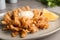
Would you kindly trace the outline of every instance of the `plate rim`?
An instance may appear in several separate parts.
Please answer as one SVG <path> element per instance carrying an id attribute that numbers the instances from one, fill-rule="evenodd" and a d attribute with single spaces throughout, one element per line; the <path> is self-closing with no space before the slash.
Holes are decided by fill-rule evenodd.
<path id="1" fill-rule="evenodd" d="M 18 38 L 21 40 L 33 39 L 41 38 L 52 34 L 60 30 L 60 25 L 58 28 L 54 29 L 54 30 L 41 35 L 42 36 L 40 36 L 33 38 L 26 38 L 28 39 L 22 38 L 23 39 Z M 6 38 L 0 37 L 0 39 L 4 39 Z M 13 37 L 12 39 L 14 39 Z"/>
<path id="2" fill-rule="evenodd" d="M 34 37 L 33 38 L 27 38 L 27 39 L 37 39 L 37 38 L 41 38 L 50 35 L 60 30 L 60 26 L 55 29 L 51 31 L 36 37 Z M 58 15 L 60 15 L 60 14 L 51 10 L 49 10 L 50 11 Z M 1 13 L 1 15 L 0 16 L 2 17 L 2 15 L 5 15 L 6 14 L 6 12 L 3 13 Z M 6 38 L 0 37 L 0 39 L 5 39 Z M 24 40 L 27 40 L 25 38 L 22 38 L 22 40 L 24 39 Z M 14 39 L 14 38 L 11 38 Z M 48 10 L 48 9 L 47 9 Z M 60 17 L 60 16 L 59 16 Z M 20 39 L 20 38 L 19 38 Z"/>

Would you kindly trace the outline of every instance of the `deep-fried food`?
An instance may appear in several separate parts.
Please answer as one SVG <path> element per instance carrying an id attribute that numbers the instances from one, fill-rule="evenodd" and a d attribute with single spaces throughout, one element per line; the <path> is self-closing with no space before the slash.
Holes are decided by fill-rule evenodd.
<path id="1" fill-rule="evenodd" d="M 2 19 L 2 24 L 5 24 L 6 26 L 6 27 L 2 29 L 4 30 L 8 30 L 12 31 L 11 35 L 14 37 L 18 35 L 19 33 L 21 37 L 25 37 L 28 33 L 32 33 L 36 32 L 40 29 L 47 29 L 49 25 L 48 22 L 49 22 L 47 18 L 43 16 L 43 14 L 42 10 L 37 10 L 39 9 L 30 10 L 32 9 L 28 6 L 26 6 L 24 7 L 15 9 L 11 12 L 7 12 L 6 16 L 5 14 L 3 21 Z M 24 12 L 25 11 L 29 11 L 33 12 L 34 16 L 31 18 L 27 17 L 29 16 L 25 17 L 22 17 L 18 14 L 21 13 L 23 11 Z"/>

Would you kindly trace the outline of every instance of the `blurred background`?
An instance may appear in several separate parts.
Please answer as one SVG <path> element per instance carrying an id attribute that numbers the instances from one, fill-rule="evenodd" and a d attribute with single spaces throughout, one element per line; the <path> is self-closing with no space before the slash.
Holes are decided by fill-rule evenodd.
<path id="1" fill-rule="evenodd" d="M 34 8 L 45 8 L 49 10 L 51 10 L 55 12 L 60 13 L 60 7 L 59 6 L 56 6 L 56 7 L 49 7 L 41 3 L 40 1 L 37 1 L 37 0 L 0 0 L 0 13 L 4 13 L 4 12 L 10 11 L 16 8 L 18 8 L 23 6 L 26 6 L 27 5 L 34 9 Z M 34 39 L 34 40 L 60 40 L 60 31 L 57 32 L 50 36 L 43 38 L 40 39 L 38 38 L 38 39 Z M 4 6 L 2 6 L 3 4 Z M 1 40 L 1 39 L 0 39 Z M 32 39 L 33 40 L 33 39 Z"/>

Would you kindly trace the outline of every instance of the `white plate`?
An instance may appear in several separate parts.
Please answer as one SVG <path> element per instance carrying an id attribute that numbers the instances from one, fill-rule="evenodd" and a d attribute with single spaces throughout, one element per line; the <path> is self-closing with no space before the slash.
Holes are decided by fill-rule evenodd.
<path id="1" fill-rule="evenodd" d="M 44 37 L 56 32 L 56 31 L 60 30 L 60 18 L 59 16 L 58 20 L 57 20 L 53 22 L 49 22 L 50 25 L 48 29 L 44 30 L 40 30 L 37 32 L 32 34 L 28 34 L 25 38 L 20 38 L 19 36 L 15 37 L 11 37 L 10 32 L 2 31 L 2 27 L 1 29 L 2 26 L 0 24 L 0 38 L 3 39 L 20 39 L 20 40 L 24 39 L 28 39 L 39 38 Z M 2 18 L 1 15 L 2 16 L 6 13 L 3 13 L 0 15 L 0 20 Z M 57 12 L 57 14 L 58 14 L 58 13 Z M 60 14 L 59 13 L 59 15 L 60 15 Z"/>

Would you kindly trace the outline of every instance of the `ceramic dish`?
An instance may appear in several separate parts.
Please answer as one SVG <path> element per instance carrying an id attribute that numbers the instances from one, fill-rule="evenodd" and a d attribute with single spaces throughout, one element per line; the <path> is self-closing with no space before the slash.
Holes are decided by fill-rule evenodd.
<path id="1" fill-rule="evenodd" d="M 43 30 L 39 30 L 38 32 L 26 35 L 28 36 L 24 38 L 20 38 L 19 36 L 15 37 L 11 37 L 10 32 L 2 31 L 2 25 L 0 25 L 0 38 L 3 39 L 22 39 L 20 40 L 24 39 L 28 39 L 41 38 L 47 36 L 54 33 L 59 30 L 60 30 L 60 16 L 56 21 L 50 22 L 49 21 L 49 25 L 50 25 L 48 29 Z M 1 20 L 3 16 L 5 13 L 1 13 L 3 14 L 0 14 L 0 20 Z M 60 15 L 60 14 L 56 13 L 58 15 Z"/>

